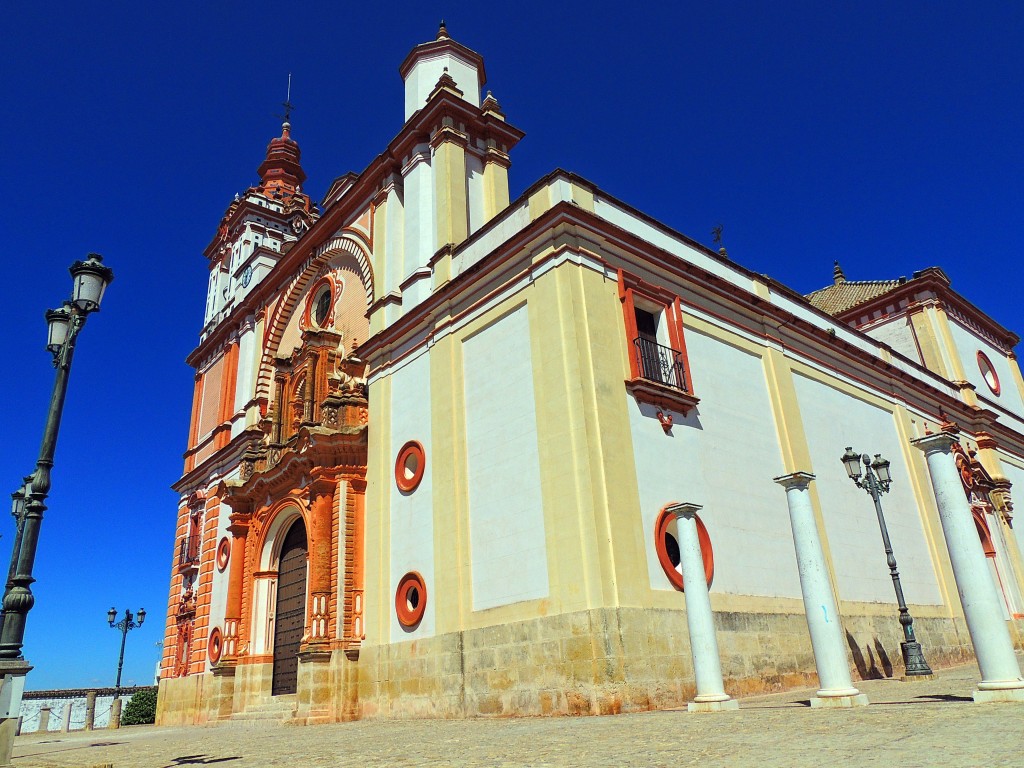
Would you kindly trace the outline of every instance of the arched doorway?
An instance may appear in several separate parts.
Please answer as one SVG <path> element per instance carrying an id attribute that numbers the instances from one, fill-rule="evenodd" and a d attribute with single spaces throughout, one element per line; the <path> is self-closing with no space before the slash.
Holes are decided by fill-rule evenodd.
<path id="1" fill-rule="evenodd" d="M 304 631 L 306 608 L 307 556 L 307 537 L 304 522 L 300 517 L 289 529 L 282 546 L 279 564 L 275 612 L 274 633 L 272 695 L 293 694 L 297 689 L 297 665 L 299 648 Z"/>

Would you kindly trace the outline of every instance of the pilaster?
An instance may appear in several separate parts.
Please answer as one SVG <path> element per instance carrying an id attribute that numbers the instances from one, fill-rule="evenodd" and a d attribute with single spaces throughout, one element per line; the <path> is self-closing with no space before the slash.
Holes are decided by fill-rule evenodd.
<path id="1" fill-rule="evenodd" d="M 982 676 L 974 695 L 975 701 L 1024 701 L 1024 680 L 1015 656 L 1010 636 L 988 568 L 952 451 L 956 438 L 946 433 L 937 433 L 916 439 L 911 443 L 925 453 L 951 563 L 969 631 Z"/>
<path id="2" fill-rule="evenodd" d="M 493 140 L 488 140 L 488 146 L 483 159 L 484 218 L 485 223 L 509 206 L 508 170 L 510 166 L 510 160 L 508 154 L 500 150 L 495 146 Z"/>

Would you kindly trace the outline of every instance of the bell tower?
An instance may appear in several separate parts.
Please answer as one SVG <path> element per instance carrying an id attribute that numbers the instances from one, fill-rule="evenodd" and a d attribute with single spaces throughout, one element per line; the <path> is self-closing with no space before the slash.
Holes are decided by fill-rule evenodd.
<path id="1" fill-rule="evenodd" d="M 260 180 L 230 203 L 213 239 L 204 252 L 209 261 L 210 273 L 203 331 L 200 337 L 205 339 L 240 300 L 257 286 L 279 260 L 310 227 L 320 215 L 317 207 L 301 189 L 307 177 L 301 165 L 301 151 L 298 144 L 291 136 L 291 125 L 287 113 L 279 136 L 270 140 L 264 159 L 256 170 Z M 291 105 L 286 101 L 286 110 L 290 111 Z"/>

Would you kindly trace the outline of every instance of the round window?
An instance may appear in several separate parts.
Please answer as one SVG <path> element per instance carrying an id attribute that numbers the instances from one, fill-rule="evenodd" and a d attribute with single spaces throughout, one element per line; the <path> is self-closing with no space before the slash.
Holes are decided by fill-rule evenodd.
<path id="1" fill-rule="evenodd" d="M 218 571 L 223 572 L 228 564 L 230 556 L 230 541 L 225 537 L 219 541 L 216 560 Z"/>
<path id="2" fill-rule="evenodd" d="M 208 643 L 208 656 L 211 664 L 217 664 L 220 659 L 222 647 L 222 638 L 220 629 L 215 626 L 210 633 Z"/>
<path id="3" fill-rule="evenodd" d="M 999 396 L 1001 391 L 999 379 L 989 358 L 981 351 L 977 351 L 977 360 L 981 374 L 986 384 L 995 396 Z"/>
<path id="4" fill-rule="evenodd" d="M 416 441 L 409 441 L 403 447 L 398 455 L 395 466 L 395 478 L 398 488 L 402 491 L 407 493 L 416 489 L 421 481 L 425 468 L 425 454 L 422 445 Z"/>
<path id="5" fill-rule="evenodd" d="M 416 572 L 409 572 L 403 576 L 398 585 L 395 596 L 395 609 L 400 624 L 405 628 L 411 630 L 416 628 L 422 619 L 425 611 L 427 599 L 427 592 L 425 583 L 421 575 Z"/>
<path id="6" fill-rule="evenodd" d="M 330 313 L 332 298 L 332 293 L 331 286 L 328 284 L 322 287 L 316 296 L 313 308 L 313 321 L 318 327 L 322 327 L 327 323 Z"/>
<path id="7" fill-rule="evenodd" d="M 684 590 L 683 577 L 680 565 L 680 553 L 678 539 L 676 515 L 663 508 L 655 524 L 655 546 L 660 564 L 673 587 L 680 591 Z M 700 545 L 706 581 L 710 587 L 714 574 L 714 556 L 709 534 L 702 520 L 696 516 L 697 533 Z"/>

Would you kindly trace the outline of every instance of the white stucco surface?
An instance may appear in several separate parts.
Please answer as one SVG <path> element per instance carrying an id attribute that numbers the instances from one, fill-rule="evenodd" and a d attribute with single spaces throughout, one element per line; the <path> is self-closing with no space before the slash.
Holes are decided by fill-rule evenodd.
<path id="1" fill-rule="evenodd" d="M 218 511 L 217 532 L 212 544 L 213 550 L 212 556 L 214 563 L 212 574 L 212 582 L 209 615 L 209 626 L 207 630 L 207 638 L 214 627 L 220 627 L 222 634 L 227 600 L 228 580 L 230 572 L 230 564 L 221 572 L 217 566 L 216 561 L 217 547 L 222 538 L 227 537 L 227 528 L 232 510 L 227 504 L 221 503 Z M 210 666 L 208 653 L 205 661 L 208 670 Z"/>
<path id="2" fill-rule="evenodd" d="M 540 484 L 540 471 L 530 338 L 526 305 L 520 307 L 463 342 L 470 532 L 472 563 L 472 609 L 481 610 L 524 600 L 542 598 L 549 594 L 546 543 Z"/>
<path id="3" fill-rule="evenodd" d="M 422 57 L 410 70 L 405 80 L 405 120 L 409 119 L 415 112 L 423 107 L 446 68 L 448 73 L 462 92 L 464 100 L 478 107 L 480 106 L 480 88 L 477 69 L 461 58 L 448 52 Z"/>
<path id="4" fill-rule="evenodd" d="M 891 462 L 892 485 L 889 493 L 883 495 L 882 504 L 906 599 L 914 604 L 941 604 L 942 600 L 903 452 L 891 413 L 817 381 L 796 374 L 795 384 L 813 465 L 810 470 L 814 475 L 841 599 L 895 604 L 895 596 L 872 499 L 850 480 L 840 459 L 848 445 L 863 453 L 880 453 Z"/>
<path id="5" fill-rule="evenodd" d="M 468 151 L 465 158 L 467 178 L 468 231 L 471 235 L 484 224 L 484 200 L 483 167 L 482 159 Z"/>
<path id="6" fill-rule="evenodd" d="M 686 338 L 695 392 L 702 402 L 686 418 L 676 412 L 670 435 L 664 432 L 651 405 L 639 405 L 627 395 L 651 588 L 672 590 L 659 564 L 654 546 L 654 525 L 662 507 L 671 502 L 689 502 L 704 505 L 699 515 L 708 529 L 715 556 L 715 573 L 712 592 L 768 596 L 801 597 L 785 493 L 772 479 L 784 472 L 761 358 L 690 329 Z"/>
<path id="7" fill-rule="evenodd" d="M 416 147 L 419 158 L 404 170 L 404 274 L 398 279 L 403 280 L 417 268 L 426 266 L 435 251 L 436 233 L 436 226 L 434 218 L 434 182 L 431 164 L 431 151 L 429 145 L 424 144 Z M 411 308 L 403 302 L 403 310 L 407 311 Z"/>
<path id="8" fill-rule="evenodd" d="M 391 640 L 395 642 L 410 638 L 432 636 L 434 632 L 434 601 L 430 598 L 434 588 L 434 536 L 431 474 L 432 469 L 429 356 L 425 351 L 393 372 L 391 387 L 391 431 L 389 467 L 386 473 L 389 491 L 391 548 L 389 601 L 393 599 L 400 579 L 408 572 L 419 572 L 426 584 L 428 596 L 423 619 L 415 629 L 407 630 L 401 626 L 392 607 L 389 613 L 391 617 Z M 394 481 L 393 466 L 400 450 L 409 440 L 417 440 L 423 447 L 426 459 L 425 471 L 418 487 L 409 493 L 400 492 Z"/>
<path id="9" fill-rule="evenodd" d="M 384 260 L 385 264 L 383 284 L 376 286 L 378 296 L 385 295 L 399 290 L 399 284 L 405 276 L 404 259 L 404 190 L 397 184 L 388 191 L 386 202 L 386 218 L 384 244 L 385 252 Z"/>
<path id="10" fill-rule="evenodd" d="M 894 350 L 910 359 L 923 365 L 912 330 L 907 316 L 901 315 L 889 321 L 875 325 L 865 331 L 868 335 L 888 345 Z"/>
<path id="11" fill-rule="evenodd" d="M 1024 521 L 1018 518 L 1024 518 L 1024 460 L 1019 460 L 1021 465 L 1009 463 L 1005 456 L 1001 456 L 1001 463 L 1004 474 L 1012 483 L 1011 492 L 1015 508 L 1015 517 L 1013 531 L 1019 551 L 1024 555 Z"/>
<path id="12" fill-rule="evenodd" d="M 1024 404 L 1010 368 L 1010 364 L 1005 354 L 973 332 L 959 324 L 956 320 L 950 319 L 949 326 L 968 381 L 975 385 L 978 395 L 993 402 L 1017 414 L 1024 414 Z M 995 395 L 984 380 L 977 359 L 978 350 L 982 352 L 988 357 L 999 380 L 1000 395 Z"/>

